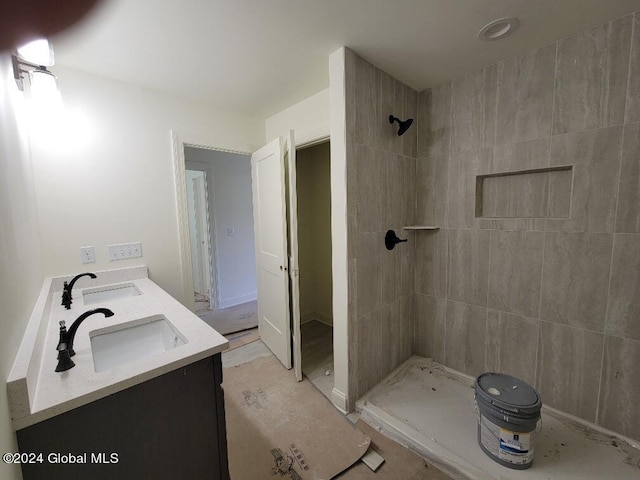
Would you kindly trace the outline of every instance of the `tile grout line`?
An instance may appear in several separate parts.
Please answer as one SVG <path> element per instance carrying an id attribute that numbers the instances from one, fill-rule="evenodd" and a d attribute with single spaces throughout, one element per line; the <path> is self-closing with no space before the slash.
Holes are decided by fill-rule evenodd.
<path id="1" fill-rule="evenodd" d="M 600 409 L 604 372 L 604 363 L 606 344 L 607 319 L 609 310 L 609 303 L 611 283 L 613 259 L 614 255 L 613 256 L 615 241 L 615 235 L 612 235 L 612 241 L 611 256 L 609 272 L 609 279 L 607 293 L 607 305 L 606 303 L 604 322 L 602 336 L 602 350 L 600 366 L 600 374 L 598 384 L 598 392 L 596 400 L 595 424 L 600 425 L 600 416 L 601 414 Z"/>
<path id="2" fill-rule="evenodd" d="M 553 84 L 551 116 L 551 120 L 549 140 L 549 157 L 548 166 L 550 167 L 552 163 L 551 152 L 551 147 L 552 139 L 555 135 L 554 134 L 554 130 L 555 108 L 556 101 L 557 79 L 558 75 L 559 53 L 560 48 L 559 44 L 560 42 L 559 40 L 555 42 L 555 54 L 554 67 Z M 546 227 L 546 220 L 545 225 Z"/>
<path id="3" fill-rule="evenodd" d="M 448 304 L 449 300 L 448 296 L 449 274 L 450 273 L 448 268 L 449 262 L 449 244 L 448 240 L 449 232 L 448 230 L 450 221 L 450 188 L 451 164 L 453 141 L 454 131 L 453 122 L 454 81 L 452 79 L 449 96 L 449 112 L 447 121 L 449 125 L 449 142 L 447 154 L 447 182 L 444 225 L 446 233 L 446 254 L 445 263 L 446 267 L 445 272 L 444 317 L 443 325 L 444 324 L 442 344 L 443 351 L 442 356 L 443 362 L 446 366 L 447 355 L 446 348 L 447 323 Z"/>
<path id="4" fill-rule="evenodd" d="M 421 109 L 420 94 L 422 92 L 417 92 L 416 99 L 416 128 L 415 157 L 414 165 L 415 167 L 415 178 L 417 181 L 418 165 L 420 154 L 419 150 L 420 140 L 420 117 L 421 119 L 420 110 Z M 418 224 L 418 186 L 416 183 L 415 187 L 414 198 L 414 211 L 413 220 L 412 224 Z M 415 276 L 414 274 L 414 291 L 415 289 Z"/>
<path id="5" fill-rule="evenodd" d="M 623 116 L 620 152 L 616 190 L 616 204 L 613 222 L 611 254 L 609 272 L 609 278 L 607 292 L 607 301 L 606 305 L 603 329 L 602 352 L 600 366 L 600 375 L 596 405 L 596 414 L 595 423 L 600 425 L 601 417 L 601 401 L 604 379 L 604 364 L 610 301 L 611 285 L 613 273 L 613 264 L 616 240 L 616 231 L 618 215 L 618 209 L 620 201 L 620 188 L 624 155 L 624 141 L 626 126 L 628 103 L 629 90 L 631 79 L 631 74 L 632 68 L 631 61 L 633 52 L 636 17 L 637 13 L 631 14 L 631 26 L 629 54 L 627 63 L 628 67 L 626 88 L 625 93 L 625 107 Z"/>
<path id="6" fill-rule="evenodd" d="M 488 264 L 487 283 L 486 306 L 485 308 L 486 312 L 485 340 L 485 369 L 489 368 L 488 367 L 487 362 L 487 347 L 489 339 L 488 335 L 489 327 L 489 321 L 488 317 L 489 307 L 489 295 L 491 272 L 491 255 L 492 251 L 491 247 L 493 230 L 489 230 L 489 243 Z M 498 349 L 498 370 L 500 370 L 500 357 L 499 346 Z M 500 329 L 500 320 L 501 316 L 498 312 L 498 332 Z"/>
<path id="7" fill-rule="evenodd" d="M 550 137 L 553 138 L 555 131 L 555 127 L 554 129 L 556 115 L 555 110 L 557 89 L 558 73 L 559 58 L 560 44 L 559 46 L 560 40 L 555 41 L 555 54 L 554 69 L 553 84 L 552 103 L 551 114 Z"/>
<path id="8" fill-rule="evenodd" d="M 493 169 L 494 165 L 495 148 L 497 144 L 498 116 L 499 97 L 500 91 L 500 80 L 501 64 L 504 71 L 504 60 L 495 64 L 496 66 L 496 79 L 495 100 L 494 123 L 493 141 L 492 148 L 492 160 L 490 164 L 490 168 Z"/>
<path id="9" fill-rule="evenodd" d="M 618 209 L 620 198 L 620 186 L 622 170 L 622 164 L 624 156 L 624 124 L 621 139 L 620 155 L 618 168 L 619 168 L 616 192 L 616 206 L 614 216 L 614 222 L 612 236 L 612 241 L 610 262 L 609 271 L 609 278 L 607 292 L 607 301 L 605 311 L 604 323 L 603 327 L 602 352 L 600 367 L 600 376 L 598 388 L 598 393 L 596 405 L 596 416 L 595 423 L 600 425 L 600 418 L 601 414 L 600 407 L 604 376 L 604 362 L 606 346 L 607 329 L 609 313 L 611 286 L 613 271 L 613 266 L 616 238 L 616 221 L 618 214 Z"/>
<path id="10" fill-rule="evenodd" d="M 547 231 L 547 219 L 545 219 L 542 233 L 543 237 L 542 261 L 541 266 L 540 294 L 538 307 L 537 324 L 537 332 L 535 356 L 534 377 L 534 386 L 538 388 L 538 370 L 540 358 L 539 357 L 542 315 L 542 303 L 544 280 L 544 264 L 546 247 Z M 549 155 L 548 166 L 550 167 L 552 163 L 552 141 L 554 130 L 554 124 L 557 80 L 558 76 L 559 52 L 560 48 L 559 41 L 555 41 L 555 55 L 552 98 L 551 119 L 549 142 Z M 548 183 L 547 200 L 548 204 L 546 208 L 550 208 L 549 198 L 551 187 Z M 573 189 L 571 189 L 569 202 L 571 206 L 571 199 L 573 196 Z M 571 209 L 569 212 L 569 219 L 571 214 Z"/>
<path id="11" fill-rule="evenodd" d="M 420 341 L 419 334 L 418 302 L 417 289 L 418 283 L 417 279 L 418 275 L 418 269 L 414 267 L 413 282 L 413 327 L 412 354 L 416 355 L 419 348 Z M 421 108 L 423 108 L 421 100 L 421 92 L 416 92 L 416 114 L 417 126 L 415 148 L 415 152 L 416 156 L 414 162 L 414 178 L 417 179 L 418 168 L 418 164 L 420 156 L 421 122 Z M 416 182 L 415 186 L 413 208 L 414 208 L 412 224 L 418 224 L 418 186 Z M 417 264 L 418 252 L 416 236 L 414 233 L 413 238 L 413 253 L 414 265 Z M 425 161 L 429 161 L 425 151 Z M 430 89 L 430 96 L 434 90 Z"/>
<path id="12" fill-rule="evenodd" d="M 504 70 L 504 66 L 505 60 L 496 63 L 495 107 L 494 114 L 494 123 L 493 142 L 491 146 L 491 159 L 489 163 L 489 171 L 494 171 L 495 167 L 495 162 L 498 124 L 498 109 L 500 97 L 500 79 L 501 69 Z M 490 289 L 492 249 L 491 250 L 493 230 L 489 229 L 489 247 L 488 260 L 487 283 L 487 289 L 485 307 L 485 346 L 484 350 L 485 360 L 485 368 L 487 368 L 487 349 L 489 340 L 488 336 L 489 326 L 489 295 Z M 497 369 L 501 370 L 500 344 L 498 347 L 498 362 Z M 498 333 L 500 329 L 501 316 L 498 312 Z M 474 201 L 478 201 L 477 194 Z M 492 226 L 496 225 L 492 221 Z"/>
<path id="13" fill-rule="evenodd" d="M 622 166 L 624 158 L 624 141 L 627 122 L 627 115 L 629 92 L 631 80 L 631 62 L 633 52 L 635 28 L 635 21 L 637 13 L 634 13 L 631 17 L 631 36 L 629 53 L 628 64 L 629 66 L 627 76 L 627 83 L 625 93 L 625 106 L 622 127 L 622 140 L 621 153 L 617 186 L 616 194 L 616 207 L 614 217 L 613 234 L 615 235 L 617 228 L 618 212 L 618 208 L 620 200 L 620 188 L 622 173 Z"/>
<path id="14" fill-rule="evenodd" d="M 625 93 L 625 105 L 623 117 L 623 125 L 627 123 L 627 113 L 628 107 L 629 89 L 631 81 L 632 74 L 631 73 L 632 68 L 631 60 L 633 57 L 633 53 L 634 39 L 636 18 L 637 12 L 631 15 L 631 33 L 629 54 L 628 63 L 627 81 Z"/>
<path id="15" fill-rule="evenodd" d="M 418 310 L 417 301 L 418 269 L 414 267 L 417 264 L 418 254 L 416 235 L 413 235 L 413 257 L 414 263 L 413 286 L 413 302 L 414 306 L 413 323 L 412 354 L 416 355 L 418 350 L 417 345 L 419 343 L 418 328 Z M 421 92 L 416 92 L 416 133 L 415 152 L 416 156 L 414 162 L 414 180 L 418 181 L 418 164 L 420 156 L 419 148 L 420 144 L 421 116 Z M 418 224 L 418 186 L 416 182 L 415 186 L 413 208 L 414 208 L 412 224 Z"/>
<path id="16" fill-rule="evenodd" d="M 541 269 L 540 290 L 539 295 L 538 310 L 537 314 L 538 324 L 538 333 L 536 343 L 536 355 L 534 373 L 534 384 L 537 383 L 538 365 L 539 362 L 538 353 L 540 341 L 541 329 L 541 324 L 540 323 L 542 319 L 541 310 L 544 282 L 544 265 L 546 249 L 546 240 L 548 232 L 544 231 L 542 234 L 542 246 Z"/>

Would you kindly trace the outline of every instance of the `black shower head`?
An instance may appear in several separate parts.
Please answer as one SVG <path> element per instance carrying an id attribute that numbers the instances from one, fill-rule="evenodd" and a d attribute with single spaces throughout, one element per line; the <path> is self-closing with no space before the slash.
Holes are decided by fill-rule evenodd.
<path id="1" fill-rule="evenodd" d="M 398 118 L 392 115 L 389 115 L 389 123 L 393 124 L 395 120 L 396 121 L 397 121 L 399 125 L 398 136 L 400 136 L 404 134 L 409 128 L 412 124 L 414 120 L 410 118 L 404 121 L 402 121 Z"/>

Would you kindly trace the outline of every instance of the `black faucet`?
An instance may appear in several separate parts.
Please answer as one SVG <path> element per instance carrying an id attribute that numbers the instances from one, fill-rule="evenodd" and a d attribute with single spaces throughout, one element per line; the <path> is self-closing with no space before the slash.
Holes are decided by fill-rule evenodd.
<path id="1" fill-rule="evenodd" d="M 55 370 L 56 372 L 60 372 L 68 370 L 74 367 L 75 363 L 70 358 L 75 355 L 75 352 L 73 346 L 75 335 L 79 326 L 85 319 L 94 314 L 101 313 L 106 317 L 110 317 L 114 315 L 111 310 L 104 308 L 99 308 L 85 312 L 79 316 L 67 331 L 65 324 L 65 321 L 60 321 L 60 333 L 59 342 L 56 349 L 58 352 L 58 364 Z"/>
<path id="2" fill-rule="evenodd" d="M 95 279 L 96 275 L 92 273 L 83 273 L 76 276 L 72 279 L 70 283 L 64 282 L 62 297 L 62 301 L 61 305 L 65 306 L 66 309 L 70 309 L 72 302 L 72 291 L 73 287 L 78 279 L 84 276 L 88 276 L 93 279 Z"/>

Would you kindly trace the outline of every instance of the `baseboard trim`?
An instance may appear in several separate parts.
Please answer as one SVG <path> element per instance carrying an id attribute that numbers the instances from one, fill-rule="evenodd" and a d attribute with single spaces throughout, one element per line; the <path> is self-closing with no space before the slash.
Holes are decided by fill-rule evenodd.
<path id="1" fill-rule="evenodd" d="M 330 315 L 318 312 L 312 311 L 301 315 L 301 324 L 304 324 L 314 320 L 324 324 L 328 326 L 333 327 L 332 316 Z"/>
<path id="2" fill-rule="evenodd" d="M 339 390 L 334 387 L 331 392 L 331 400 L 334 406 L 339 410 L 345 415 L 349 413 L 347 409 L 347 398 L 345 394 Z"/>
<path id="3" fill-rule="evenodd" d="M 256 300 L 257 298 L 257 293 L 258 292 L 254 291 L 243 294 L 230 297 L 224 299 L 220 299 L 218 306 L 219 309 L 229 308 L 230 307 L 251 301 Z"/>
<path id="4" fill-rule="evenodd" d="M 301 324 L 304 324 L 309 322 L 313 320 L 315 320 L 315 312 L 306 312 L 308 313 L 301 314 Z"/>

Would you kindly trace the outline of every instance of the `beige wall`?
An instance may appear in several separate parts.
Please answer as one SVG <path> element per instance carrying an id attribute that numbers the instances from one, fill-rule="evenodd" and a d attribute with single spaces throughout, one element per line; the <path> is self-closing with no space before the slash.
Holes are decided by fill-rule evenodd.
<path id="1" fill-rule="evenodd" d="M 33 132 L 32 141 L 36 190 L 41 224 L 44 275 L 68 274 L 87 269 L 98 270 L 143 263 L 148 265 L 151 278 L 177 299 L 188 305 L 181 279 L 180 261 L 171 138 L 171 130 L 201 139 L 207 145 L 237 151 L 252 151 L 264 141 L 264 124 L 262 120 L 211 110 L 199 105 L 188 104 L 127 84 L 63 68 L 55 67 L 65 108 L 54 130 Z M 107 260 L 107 244 L 141 241 L 144 258 L 114 262 Z M 79 247 L 95 244 L 97 262 L 87 267 L 80 264 Z"/>
<path id="2" fill-rule="evenodd" d="M 346 83 L 348 252 L 350 269 L 349 288 L 350 388 L 349 398 L 357 399 L 412 354 L 414 329 L 414 234 L 402 230 L 402 226 L 415 224 L 415 177 L 417 128 L 413 127 L 401 137 L 397 137 L 397 125 L 389 125 L 388 116 L 392 114 L 403 119 L 417 117 L 417 93 L 347 49 L 345 64 Z M 398 236 L 410 239 L 390 251 L 386 250 L 384 243 L 385 231 L 395 229 Z"/>
<path id="3" fill-rule="evenodd" d="M 354 341 L 353 326 L 349 320 L 353 300 L 350 296 L 349 275 L 350 266 L 348 252 L 347 163 L 347 124 L 346 87 L 349 82 L 346 75 L 346 63 L 347 49 L 342 47 L 329 56 L 330 99 L 330 128 L 331 142 L 330 146 L 331 166 L 331 225 L 332 247 L 332 282 L 334 377 L 334 386 L 331 397 L 332 403 L 343 411 L 353 410 L 356 399 L 353 394 L 355 379 L 352 375 L 353 354 L 350 350 L 351 342 Z"/>
<path id="4" fill-rule="evenodd" d="M 87 269 L 96 270 L 146 263 L 153 279 L 176 298 L 184 302 L 180 272 L 170 130 L 201 139 L 204 144 L 232 150 L 251 151 L 264 142 L 264 124 L 262 120 L 210 110 L 199 106 L 189 105 L 143 89 L 56 66 L 64 107 L 52 120 L 43 116 L 27 118 L 21 95 L 16 92 L 9 59 L 3 56 L 0 60 L 0 121 L 0 180 L 0 205 L 2 232 L 0 239 L 0 301 L 3 316 L 1 343 L 0 367 L 6 379 L 44 276 L 76 272 L 88 268 L 80 264 L 79 246 L 95 245 L 97 261 Z M 131 241 L 142 241 L 144 258 L 112 263 L 107 261 L 106 245 Z M 0 408 L 0 444 L 5 452 L 16 450 L 6 397 L 3 393 Z M 1 478 L 20 478 L 19 469 L 0 464 Z"/>
<path id="5" fill-rule="evenodd" d="M 418 221 L 443 226 L 438 233 L 416 233 L 416 352 L 473 376 L 487 370 L 514 374 L 538 388 L 544 403 L 630 437 L 640 440 L 640 411 L 636 406 L 640 391 L 640 59 L 640 17 L 637 13 L 513 58 L 420 93 L 419 104 L 419 132 L 417 174 Z M 516 200 L 524 205 L 544 201 L 549 203 L 543 218 L 488 219 L 475 217 L 476 175 L 559 166 L 572 165 L 573 187 L 563 189 L 547 178 L 549 196 L 541 199 L 530 195 L 542 190 L 521 188 L 517 197 L 503 196 L 502 203 Z M 570 217 L 557 213 L 555 206 L 570 195 Z"/>
<path id="6" fill-rule="evenodd" d="M 330 202 L 331 198 L 330 171 L 330 143 L 326 143 L 298 150 L 296 154 L 296 163 L 298 210 L 298 231 L 300 278 L 300 305 L 302 320 L 318 319 L 326 323 L 332 324 L 332 275 Z"/>
<path id="7" fill-rule="evenodd" d="M 37 228 L 37 217 L 30 152 L 28 146 L 25 102 L 14 81 L 10 57 L 0 54 L 0 266 L 0 327 L 2 331 L 0 338 L 0 372 L 3 379 L 7 378 L 43 280 L 41 269 L 39 238 Z M 15 435 L 12 427 L 5 387 L 0 395 L 0 452 L 17 452 Z M 1 462 L 0 467 L 0 478 L 8 480 L 21 478 L 19 467 Z"/>
<path id="8" fill-rule="evenodd" d="M 265 123 L 266 137 L 266 141 L 268 142 L 279 136 L 286 137 L 291 129 L 295 130 L 295 142 L 299 145 L 318 138 L 322 138 L 329 135 L 330 125 L 329 117 L 330 103 L 330 90 L 328 88 L 311 96 L 266 119 Z"/>

